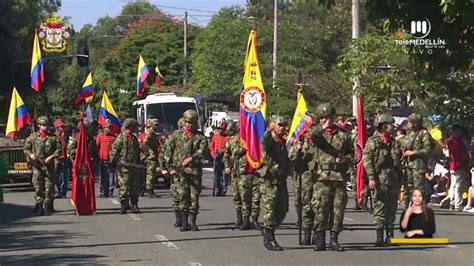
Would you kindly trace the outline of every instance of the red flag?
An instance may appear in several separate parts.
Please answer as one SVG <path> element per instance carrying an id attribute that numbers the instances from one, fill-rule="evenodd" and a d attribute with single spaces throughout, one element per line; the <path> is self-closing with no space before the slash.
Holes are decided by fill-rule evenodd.
<path id="1" fill-rule="evenodd" d="M 93 172 L 90 163 L 90 154 L 89 154 L 87 138 L 82 115 L 81 116 L 81 122 L 77 143 L 76 156 L 73 164 L 72 187 L 72 197 L 71 202 L 76 210 L 76 215 L 93 215 L 96 211 L 96 206 L 94 188 L 94 181 Z"/>
<path id="2" fill-rule="evenodd" d="M 362 159 L 363 155 L 363 151 L 367 140 L 365 123 L 363 111 L 363 105 L 362 98 L 359 94 L 358 99 L 357 121 L 358 129 L 358 135 L 356 155 L 358 163 L 357 165 L 356 172 L 357 180 L 356 178 L 357 186 L 357 198 L 359 202 L 362 202 L 362 193 L 365 186 L 365 181 L 366 171 Z"/>

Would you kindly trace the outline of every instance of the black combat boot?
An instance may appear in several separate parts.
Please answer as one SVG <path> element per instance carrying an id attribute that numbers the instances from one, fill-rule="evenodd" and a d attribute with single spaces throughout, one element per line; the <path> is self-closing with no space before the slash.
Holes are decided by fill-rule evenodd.
<path id="1" fill-rule="evenodd" d="M 383 237 L 384 233 L 384 228 L 382 227 L 380 228 L 376 228 L 376 238 L 375 247 L 383 247 L 384 245 L 384 241 Z"/>
<path id="2" fill-rule="evenodd" d="M 339 233 L 331 230 L 330 235 L 329 249 L 333 251 L 337 251 L 341 252 L 346 250 L 342 247 L 340 245 L 338 242 L 338 235 Z"/>
<path id="3" fill-rule="evenodd" d="M 258 216 L 253 216 L 252 219 L 252 229 L 257 230 L 261 230 L 261 228 L 258 220 Z"/>
<path id="4" fill-rule="evenodd" d="M 120 200 L 120 205 L 121 205 L 119 213 L 122 214 L 126 214 L 127 212 L 127 202 L 126 200 L 122 200 L 121 202 Z"/>
<path id="5" fill-rule="evenodd" d="M 175 212 L 175 216 L 176 220 L 175 222 L 174 227 L 181 227 L 182 223 L 181 222 L 181 212 L 176 210 L 173 212 Z"/>
<path id="6" fill-rule="evenodd" d="M 155 194 L 153 189 L 148 189 L 150 190 L 147 190 L 148 197 L 151 198 L 157 198 Z"/>
<path id="7" fill-rule="evenodd" d="M 44 206 L 44 215 L 48 216 L 51 215 L 51 203 L 45 203 Z"/>
<path id="8" fill-rule="evenodd" d="M 138 206 L 138 203 L 132 203 L 130 207 L 131 212 L 137 214 L 141 213 L 141 212 Z"/>
<path id="9" fill-rule="evenodd" d="M 394 227 L 392 226 L 386 226 L 386 234 L 385 245 L 389 246 L 391 244 L 391 240 L 394 236 Z"/>
<path id="10" fill-rule="evenodd" d="M 275 251 L 282 251 L 283 249 L 278 243 L 275 238 L 274 233 L 274 231 L 268 228 L 264 228 L 264 246 L 268 249 L 266 250 Z"/>
<path id="11" fill-rule="evenodd" d="M 185 210 L 181 211 L 181 226 L 180 231 L 189 231 L 190 229 L 190 227 L 188 221 L 189 214 L 189 210 Z"/>
<path id="12" fill-rule="evenodd" d="M 299 244 L 302 245 L 311 245 L 311 230 L 312 232 L 311 228 L 305 228 L 304 231 L 304 236 L 301 243 Z"/>
<path id="13" fill-rule="evenodd" d="M 250 223 L 249 216 L 244 216 L 243 220 L 243 224 L 241 225 L 240 230 L 248 230 L 252 229 L 252 224 Z"/>
<path id="14" fill-rule="evenodd" d="M 236 216 L 237 218 L 235 224 L 237 226 L 241 226 L 243 223 L 242 214 L 241 210 L 236 210 Z"/>
<path id="15" fill-rule="evenodd" d="M 316 251 L 325 251 L 326 249 L 326 231 L 324 230 L 318 230 L 320 231 L 315 230 L 313 239 L 313 243 L 315 246 L 313 250 Z"/>
<path id="16" fill-rule="evenodd" d="M 43 204 L 41 203 L 37 203 L 35 209 L 36 207 L 36 214 L 37 216 L 41 216 L 45 214 L 44 213 Z"/>
<path id="17" fill-rule="evenodd" d="M 191 230 L 194 231 L 199 231 L 199 229 L 196 224 L 197 213 L 192 212 L 191 215 Z"/>

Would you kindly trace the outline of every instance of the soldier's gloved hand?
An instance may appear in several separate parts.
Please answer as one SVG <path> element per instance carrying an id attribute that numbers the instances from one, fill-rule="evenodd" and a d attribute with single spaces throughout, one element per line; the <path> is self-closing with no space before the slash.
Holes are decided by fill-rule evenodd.
<path id="1" fill-rule="evenodd" d="M 231 173 L 231 169 L 228 167 L 226 168 L 225 169 L 225 174 L 229 175 Z"/>
<path id="2" fill-rule="evenodd" d="M 376 181 L 374 180 L 369 180 L 369 181 L 368 185 L 370 190 L 375 190 L 376 186 Z"/>

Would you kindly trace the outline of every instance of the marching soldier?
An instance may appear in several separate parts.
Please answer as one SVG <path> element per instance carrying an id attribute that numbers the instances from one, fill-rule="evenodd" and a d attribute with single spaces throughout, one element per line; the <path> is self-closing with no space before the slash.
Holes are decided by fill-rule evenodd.
<path id="1" fill-rule="evenodd" d="M 156 128 L 159 124 L 159 119 L 148 119 L 146 123 L 145 136 L 142 147 L 143 153 L 145 158 L 146 166 L 146 189 L 149 197 L 152 198 L 158 197 L 154 193 L 154 183 L 156 176 L 156 169 L 158 166 L 159 149 L 160 149 L 158 140 L 156 134 L 157 131 Z"/>
<path id="2" fill-rule="evenodd" d="M 120 210 L 120 214 L 126 214 L 127 204 L 130 198 L 131 203 L 130 210 L 134 213 L 140 213 L 138 206 L 138 186 L 137 167 L 140 161 L 140 145 L 137 138 L 134 134 L 138 128 L 138 122 L 132 118 L 127 118 L 124 122 L 122 131 L 115 140 L 110 151 L 109 158 L 111 167 L 116 167 L 118 175 L 119 194 L 119 198 L 121 206 Z"/>
<path id="3" fill-rule="evenodd" d="M 403 141 L 403 153 L 402 157 L 406 162 L 405 167 L 407 175 L 405 185 L 406 195 L 411 195 L 413 188 L 418 188 L 423 192 L 426 183 L 425 176 L 427 169 L 428 158 L 431 151 L 431 146 L 429 132 L 423 128 L 422 116 L 417 113 L 413 113 L 408 117 L 411 127 L 411 129 Z M 408 207 L 409 197 L 406 196 L 405 207 Z"/>
<path id="4" fill-rule="evenodd" d="M 164 145 L 162 153 L 163 155 L 163 167 L 162 174 L 166 176 L 169 175 L 172 180 L 171 181 L 170 191 L 173 202 L 173 207 L 176 219 L 174 226 L 177 227 L 182 227 L 181 218 L 181 211 L 179 208 L 180 184 L 179 176 L 177 173 L 177 165 L 174 165 L 174 163 L 179 161 L 178 157 L 179 153 L 176 149 L 176 144 L 178 139 L 182 138 L 184 133 L 183 129 L 184 125 L 184 118 L 180 118 L 178 121 L 178 128 L 169 136 Z"/>
<path id="5" fill-rule="evenodd" d="M 290 163 L 286 146 L 286 140 L 284 137 L 286 134 L 288 122 L 286 118 L 278 116 L 272 118 L 271 125 L 273 122 L 273 127 L 264 134 L 263 141 L 263 162 L 260 169 L 257 172 L 263 180 L 261 188 L 262 197 L 264 212 L 264 227 L 263 229 L 264 245 L 268 250 L 275 251 L 279 251 L 283 250 L 276 240 L 274 234 L 276 227 L 282 223 L 288 211 L 288 194 L 286 181 L 290 168 Z"/>
<path id="6" fill-rule="evenodd" d="M 170 175 L 178 175 L 180 183 L 179 204 L 179 208 L 181 212 L 181 231 L 199 231 L 196 223 L 196 219 L 199 212 L 199 199 L 202 188 L 202 161 L 208 150 L 208 145 L 206 140 L 202 133 L 198 131 L 198 116 L 195 110 L 188 110 L 183 113 L 184 123 L 183 132 L 176 141 L 176 146 L 173 152 L 173 156 L 169 157 L 173 160 L 170 164 L 179 170 L 171 170 Z M 190 213 L 191 215 L 191 224 L 189 227 L 188 219 Z"/>
<path id="7" fill-rule="evenodd" d="M 28 161 L 32 167 L 33 173 L 32 178 L 32 182 L 35 189 L 35 196 L 36 204 L 35 209 L 37 215 L 50 215 L 52 211 L 55 171 L 55 159 L 61 155 L 61 146 L 58 142 L 55 136 L 48 133 L 49 118 L 42 116 L 37 119 L 37 123 L 39 126 L 39 131 L 31 134 L 27 139 L 24 148 L 24 152 Z"/>
<path id="8" fill-rule="evenodd" d="M 298 227 L 301 223 L 304 233 L 304 237 L 301 244 L 306 245 L 311 245 L 311 232 L 313 227 L 314 213 L 311 206 L 311 201 L 313 193 L 313 187 L 316 181 L 316 172 L 317 166 L 314 157 L 317 151 L 309 134 L 310 130 L 309 128 L 289 149 L 289 157 L 293 164 L 295 175 L 292 181 L 293 189 L 295 193 L 295 207 L 298 217 Z M 301 181 L 301 193 L 299 190 L 299 184 Z M 302 220 L 299 220 L 300 216 L 300 211 Z"/>
<path id="9" fill-rule="evenodd" d="M 233 199 L 235 206 L 237 219 L 235 223 L 236 226 L 242 226 L 244 222 L 243 223 L 242 204 L 242 191 L 240 190 L 239 183 L 241 179 L 241 171 L 241 167 L 246 165 L 243 164 L 245 158 L 241 158 L 245 155 L 245 149 L 241 146 L 238 131 L 237 125 L 233 122 L 227 128 L 228 135 L 231 136 L 229 140 L 226 144 L 223 160 L 224 160 L 225 174 L 231 176 L 231 181 L 233 193 Z M 245 219 L 246 226 L 250 226 L 249 218 L 250 214 L 243 219 Z"/>
<path id="10" fill-rule="evenodd" d="M 376 230 L 376 239 L 375 246 L 380 247 L 384 246 L 384 227 L 386 231 L 386 239 L 385 243 L 389 245 L 389 239 L 394 237 L 394 224 L 396 212 L 398 204 L 398 195 L 400 190 L 401 180 L 399 174 L 401 171 L 401 152 L 400 145 L 391 137 L 394 129 L 393 123 L 395 122 L 393 118 L 390 114 L 381 114 L 375 118 L 374 125 L 376 132 L 373 136 L 369 137 L 364 150 L 364 164 L 369 182 L 369 188 L 375 192 L 374 203 L 374 223 Z"/>
<path id="11" fill-rule="evenodd" d="M 314 187 L 313 204 L 313 209 L 315 213 L 315 218 L 314 225 L 315 235 L 313 238 L 315 245 L 314 251 L 319 251 L 326 250 L 326 245 L 325 240 L 326 230 L 330 229 L 330 236 L 329 249 L 335 251 L 345 251 L 338 242 L 338 235 L 342 231 L 343 227 L 344 210 L 347 203 L 346 180 L 347 171 L 353 154 L 353 145 L 350 136 L 344 131 L 334 125 L 335 108 L 326 103 L 318 106 L 317 111 L 319 118 L 320 125 L 316 126 L 312 133 L 312 139 L 319 150 L 315 159 L 318 166 L 317 173 L 318 179 Z"/>

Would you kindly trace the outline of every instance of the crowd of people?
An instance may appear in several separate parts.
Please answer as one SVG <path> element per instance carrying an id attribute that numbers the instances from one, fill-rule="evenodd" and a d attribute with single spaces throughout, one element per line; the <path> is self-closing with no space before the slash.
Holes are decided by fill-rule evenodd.
<path id="1" fill-rule="evenodd" d="M 172 180 L 170 189 L 176 221 L 174 225 L 181 231 L 198 231 L 199 198 L 202 190 L 203 160 L 210 154 L 213 160 L 215 179 L 213 193 L 218 197 L 227 193 L 227 180 L 231 181 L 236 213 L 236 224 L 243 230 L 262 230 L 264 246 L 269 250 L 282 250 L 275 236 L 275 230 L 283 221 L 289 209 L 289 199 L 286 179 L 291 176 L 298 221 L 304 235 L 300 245 L 314 245 L 314 251 L 332 250 L 344 251 L 337 238 L 343 229 L 344 212 L 348 199 L 346 184 L 350 178 L 355 179 L 357 139 L 356 120 L 337 117 L 334 107 L 329 104 L 320 104 L 312 117 L 313 123 L 295 142 L 287 147 L 288 119 L 282 116 L 272 116 L 267 122 L 267 129 L 263 137 L 263 157 L 259 165 L 249 162 L 246 156 L 247 151 L 239 139 L 238 123 L 223 121 L 209 142 L 198 129 L 198 114 L 192 110 L 186 111 L 178 122 L 177 129 L 164 140 L 157 138 L 157 128 L 160 122 L 156 119 L 147 119 L 143 133 L 139 134 L 137 120 L 129 118 L 124 121 L 121 132 L 113 132 L 109 121 L 103 122 L 100 134 L 91 123 L 86 125 L 91 160 L 100 170 L 100 197 L 113 197 L 117 187 L 121 214 L 141 212 L 138 206 L 141 172 L 146 173 L 143 183 L 149 197 L 157 197 L 153 190 L 158 171 Z M 400 229 L 408 237 L 432 237 L 436 230 L 433 211 L 427 207 L 428 201 L 446 205 L 455 210 L 472 211 L 474 189 L 470 172 L 472 165 L 469 137 L 461 126 L 452 126 L 450 134 L 438 143 L 423 125 L 423 118 L 417 113 L 410 115 L 404 128 L 395 129 L 394 120 L 390 114 L 384 113 L 376 116 L 366 129 L 368 137 L 362 159 L 366 172 L 364 197 L 356 200 L 356 209 L 366 209 L 369 198 L 373 200 L 373 211 L 376 236 L 375 246 L 386 246 L 394 236 L 395 218 L 399 202 L 406 208 L 400 219 Z M 55 134 L 47 128 L 50 122 L 46 116 L 37 119 L 39 130 L 28 137 L 24 151 L 33 169 L 33 181 L 36 203 L 34 212 L 40 215 L 50 215 L 54 210 L 54 199 L 66 197 L 71 163 L 75 157 L 77 139 L 74 134 L 68 135 L 63 122 L 59 118 L 54 121 Z M 435 156 L 436 145 L 441 145 L 447 158 Z M 263 209 L 263 224 L 259 222 L 260 207 Z M 326 231 L 330 231 L 330 241 L 326 247 Z M 467 205 L 463 196 L 467 192 Z"/>

